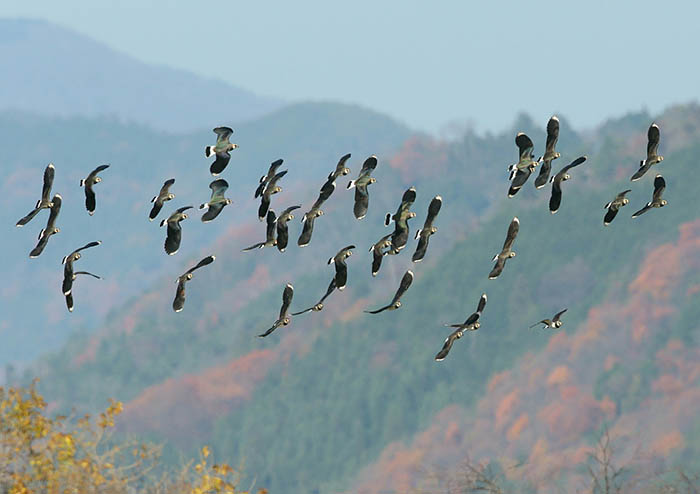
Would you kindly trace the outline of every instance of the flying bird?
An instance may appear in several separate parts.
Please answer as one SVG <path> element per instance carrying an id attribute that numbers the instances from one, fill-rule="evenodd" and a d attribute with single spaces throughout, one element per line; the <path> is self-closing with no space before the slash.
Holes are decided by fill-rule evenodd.
<path id="1" fill-rule="evenodd" d="M 276 184 L 286 174 L 288 170 L 284 170 L 275 174 L 274 176 L 267 181 L 261 195 L 261 203 L 258 210 L 258 217 L 260 221 L 266 218 L 271 202 L 271 196 L 282 191 L 282 187 Z"/>
<path id="2" fill-rule="evenodd" d="M 16 224 L 17 227 L 21 227 L 25 225 L 30 221 L 43 209 L 50 209 L 53 205 L 51 198 L 51 189 L 53 184 L 55 172 L 54 165 L 50 163 L 44 170 L 42 192 L 41 199 L 38 200 L 34 209 L 24 217 L 19 220 Z"/>
<path id="3" fill-rule="evenodd" d="M 153 197 L 151 201 L 154 204 L 149 214 L 149 220 L 152 221 L 157 217 L 161 210 L 165 202 L 172 200 L 175 196 L 174 194 L 169 192 L 170 187 L 175 183 L 175 179 L 172 178 L 164 182 L 163 186 L 162 186 L 158 195 Z"/>
<path id="4" fill-rule="evenodd" d="M 336 255 L 328 260 L 328 264 L 334 264 L 336 272 L 335 275 L 336 288 L 341 291 L 345 288 L 347 281 L 347 270 L 346 259 L 352 255 L 352 251 L 355 247 L 354 245 L 350 245 L 340 250 Z"/>
<path id="5" fill-rule="evenodd" d="M 67 295 L 71 293 L 73 281 L 75 280 L 76 276 L 74 269 L 73 263 L 81 258 L 81 251 L 100 245 L 102 241 L 93 241 L 73 251 L 62 259 L 62 263 L 64 266 L 64 275 L 62 285 L 62 290 L 64 295 Z"/>
<path id="6" fill-rule="evenodd" d="M 334 276 L 328 287 L 326 292 L 319 302 L 313 306 L 305 310 L 296 313 L 292 313 L 292 316 L 297 316 L 312 311 L 317 312 L 322 310 L 324 306 L 323 303 L 333 292 L 336 288 L 336 279 Z"/>
<path id="7" fill-rule="evenodd" d="M 509 226 L 506 238 L 501 252 L 492 258 L 496 263 L 489 275 L 489 279 L 495 279 L 500 275 L 504 268 L 506 261 L 510 258 L 515 257 L 516 253 L 511 249 L 519 230 L 519 218 L 514 217 Z"/>
<path id="8" fill-rule="evenodd" d="M 206 223 L 212 221 L 220 214 L 224 207 L 234 202 L 229 198 L 225 198 L 225 193 L 229 186 L 228 182 L 223 179 L 216 179 L 210 183 L 209 187 L 211 190 L 211 197 L 209 202 L 200 205 L 199 210 L 208 209 L 201 217 L 201 221 Z"/>
<path id="9" fill-rule="evenodd" d="M 205 151 L 205 156 L 208 158 L 214 155 L 216 156 L 215 160 L 210 167 L 210 173 L 215 176 L 220 174 L 226 167 L 230 160 L 230 151 L 239 147 L 238 145 L 230 142 L 229 139 L 233 132 L 233 129 L 226 127 L 218 127 L 213 129 L 213 131 L 217 136 L 217 141 L 215 145 L 211 146 L 206 146 Z"/>
<path id="10" fill-rule="evenodd" d="M 454 332 L 447 337 L 442 348 L 435 357 L 435 361 L 441 361 L 445 359 L 449 352 L 454 342 L 462 337 L 465 331 L 474 331 L 479 329 L 480 325 L 479 319 L 484 309 L 487 302 L 487 297 L 485 293 L 481 295 L 476 312 L 472 313 L 462 324 L 444 324 L 448 327 L 457 328 Z"/>
<path id="11" fill-rule="evenodd" d="M 164 246 L 165 250 L 168 255 L 174 255 L 179 249 L 181 241 L 182 233 L 180 222 L 189 217 L 185 212 L 185 211 L 194 207 L 192 206 L 186 206 L 178 209 L 170 215 L 167 219 L 163 219 L 160 224 L 160 228 L 167 224 L 167 234 Z"/>
<path id="12" fill-rule="evenodd" d="M 377 166 L 377 157 L 373 155 L 366 159 L 356 180 L 351 180 L 348 184 L 347 189 L 355 188 L 354 211 L 354 215 L 358 220 L 363 219 L 366 215 L 368 210 L 369 200 L 368 186 L 376 182 L 376 179 L 370 175 Z"/>
<path id="13" fill-rule="evenodd" d="M 390 233 L 382 238 L 370 247 L 369 251 L 373 253 L 372 272 L 372 276 L 376 276 L 380 269 L 383 257 L 391 247 L 391 238 L 392 234 Z"/>
<path id="14" fill-rule="evenodd" d="M 658 126 L 656 123 L 652 123 L 648 130 L 647 158 L 641 161 L 639 169 L 634 174 L 631 178 L 631 181 L 639 180 L 652 166 L 664 160 L 664 157 L 657 154 L 660 138 L 660 131 Z"/>
<path id="15" fill-rule="evenodd" d="M 429 244 L 429 240 L 432 235 L 438 231 L 437 227 L 432 225 L 441 208 L 442 202 L 442 198 L 438 195 L 433 198 L 429 206 L 427 216 L 423 228 L 418 230 L 415 238 L 419 240 L 416 250 L 412 257 L 412 262 L 418 262 L 422 261 L 426 253 Z"/>
<path id="16" fill-rule="evenodd" d="M 64 295 L 67 307 L 70 313 L 74 308 L 74 302 L 72 288 L 71 291 Z M 100 277 L 94 274 L 90 273 L 86 271 L 77 271 L 72 274 L 71 286 L 72 286 L 72 282 L 76 279 L 78 275 L 87 275 L 92 277 L 96 279 L 101 279 Z"/>
<path id="17" fill-rule="evenodd" d="M 39 235 L 37 244 L 34 249 L 30 252 L 29 257 L 34 258 L 38 257 L 43 251 L 47 244 L 50 237 L 61 231 L 56 225 L 56 220 L 61 208 L 62 202 L 62 198 L 59 194 L 55 194 L 51 201 L 52 205 L 50 209 L 50 212 L 46 227 L 42 229 Z"/>
<path id="18" fill-rule="evenodd" d="M 264 175 L 260 178 L 258 186 L 253 197 L 257 198 L 261 196 L 267 185 L 277 173 L 277 171 L 282 164 L 284 159 L 278 159 L 272 162 L 266 175 Z"/>
<path id="19" fill-rule="evenodd" d="M 393 216 L 389 213 L 386 214 L 385 225 L 388 226 L 393 220 L 395 227 L 391 238 L 392 248 L 386 253 L 392 255 L 398 254 L 406 245 L 409 237 L 409 229 L 408 220 L 416 216 L 415 212 L 409 211 L 416 198 L 416 191 L 414 186 L 404 192 L 401 202 L 396 212 Z"/>
<path id="20" fill-rule="evenodd" d="M 629 199 L 624 196 L 632 190 L 628 189 L 618 194 L 612 201 L 607 203 L 603 208 L 608 210 L 604 217 L 604 225 L 606 226 L 610 224 L 616 216 L 620 208 L 621 208 L 629 203 Z"/>
<path id="21" fill-rule="evenodd" d="M 403 276 L 400 285 L 393 298 L 391 303 L 379 309 L 372 311 L 363 311 L 370 314 L 377 314 L 382 312 L 386 310 L 395 310 L 400 308 L 402 304 L 400 299 L 412 284 L 414 276 L 412 271 L 408 270 Z"/>
<path id="22" fill-rule="evenodd" d="M 539 173 L 535 180 L 535 186 L 538 190 L 543 187 L 548 183 L 551 170 L 551 162 L 560 157 L 560 153 L 556 152 L 555 148 L 559 137 L 559 120 L 556 116 L 552 116 L 549 121 L 547 127 L 547 133 L 545 153 L 537 162 L 542 164 Z"/>
<path id="23" fill-rule="evenodd" d="M 294 218 L 293 211 L 300 208 L 300 205 L 294 205 L 284 210 L 281 215 L 277 218 L 276 223 L 277 240 L 276 243 L 277 247 L 280 252 L 284 252 L 288 244 L 288 227 L 287 223 Z"/>
<path id="24" fill-rule="evenodd" d="M 667 205 L 667 201 L 662 198 L 663 193 L 665 189 L 666 185 L 664 178 L 659 174 L 654 178 L 654 189 L 653 194 L 652 201 L 648 202 L 643 208 L 633 214 L 631 218 L 635 218 L 645 213 L 653 208 L 658 208 L 663 207 Z"/>
<path id="25" fill-rule="evenodd" d="M 278 318 L 272 326 L 264 333 L 257 336 L 259 337 L 266 337 L 279 327 L 288 325 L 291 321 L 291 318 L 288 312 L 293 296 L 293 286 L 288 283 L 283 291 L 282 300 L 282 306 Z"/>
<path id="26" fill-rule="evenodd" d="M 101 172 L 105 170 L 111 165 L 106 164 L 105 165 L 101 165 L 96 168 L 84 179 L 80 179 L 80 186 L 84 187 L 85 197 L 86 197 L 85 201 L 86 209 L 90 215 L 94 215 L 96 204 L 96 199 L 93 187 L 96 184 L 101 182 L 103 180 L 97 175 Z"/>
<path id="27" fill-rule="evenodd" d="M 510 173 L 509 180 L 512 180 L 509 190 L 508 196 L 513 197 L 517 192 L 524 185 L 531 174 L 539 163 L 533 159 L 534 157 L 533 151 L 534 145 L 531 139 L 525 134 L 521 132 L 516 135 L 515 142 L 519 152 L 519 161 L 507 168 Z"/>
<path id="28" fill-rule="evenodd" d="M 176 279 L 177 285 L 176 294 L 172 305 L 174 312 L 179 312 L 183 310 L 186 296 L 186 283 L 192 279 L 194 271 L 204 266 L 206 266 L 214 262 L 216 256 L 210 255 L 198 262 L 198 263 Z"/>
<path id="29" fill-rule="evenodd" d="M 249 251 L 255 249 L 261 249 L 265 247 L 272 247 L 276 245 L 277 241 L 275 237 L 276 229 L 276 224 L 277 220 L 275 212 L 272 210 L 267 211 L 266 226 L 266 239 L 264 242 L 260 242 L 253 245 L 242 250 L 245 251 Z"/>
<path id="30" fill-rule="evenodd" d="M 558 210 L 561 204 L 562 192 L 561 186 L 562 182 L 569 180 L 571 177 L 567 172 L 571 169 L 585 162 L 587 158 L 586 156 L 581 156 L 563 168 L 549 180 L 552 182 L 552 190 L 549 205 L 550 213 L 555 214 Z"/>
<path id="31" fill-rule="evenodd" d="M 312 206 L 310 210 L 306 212 L 302 218 L 303 228 L 297 243 L 300 247 L 304 247 L 310 243 L 313 231 L 315 219 L 324 214 L 323 210 L 321 208 L 322 204 L 329 198 L 335 189 L 335 182 L 326 182 L 321 189 L 317 199 Z"/>
<path id="32" fill-rule="evenodd" d="M 334 182 L 338 177 L 342 175 L 344 176 L 350 174 L 350 169 L 345 166 L 346 163 L 351 156 L 351 154 L 347 153 L 340 158 L 336 166 L 336 169 L 329 175 L 328 180 Z"/>
<path id="33" fill-rule="evenodd" d="M 551 329 L 557 329 L 561 327 L 563 323 L 560 318 L 567 310 L 566 308 L 554 315 L 553 319 L 545 319 L 530 326 L 532 328 L 541 324 L 544 325 L 542 329 L 548 328 Z"/>

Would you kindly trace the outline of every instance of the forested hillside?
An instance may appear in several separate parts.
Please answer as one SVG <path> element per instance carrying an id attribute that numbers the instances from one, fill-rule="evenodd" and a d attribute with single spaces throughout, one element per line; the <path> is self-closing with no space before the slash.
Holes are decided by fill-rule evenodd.
<path id="1" fill-rule="evenodd" d="M 352 216 L 352 196 L 342 181 L 318 222 L 309 248 L 241 253 L 240 248 L 260 240 L 263 229 L 254 217 L 252 195 L 260 167 L 231 188 L 248 202 L 245 219 L 231 214 L 219 239 L 183 253 L 180 268 L 204 252 L 217 254 L 217 269 L 203 271 L 190 283 L 186 311 L 174 315 L 169 307 L 178 270 L 170 271 L 110 313 L 97 333 L 72 337 L 64 349 L 39 361 L 43 389 L 57 408 L 95 409 L 110 395 L 125 401 L 125 430 L 167 441 L 174 457 L 191 447 L 193 437 L 206 438 L 233 463 L 242 461 L 271 492 L 404 492 L 421 482 L 421 471 L 435 464 L 450 468 L 468 453 L 481 457 L 501 456 L 533 464 L 533 483 L 547 465 L 560 460 L 574 466 L 605 422 L 622 431 L 647 429 L 655 453 L 669 462 L 684 462 L 699 448 L 697 424 L 663 400 L 674 389 L 697 388 L 696 284 L 699 262 L 696 246 L 698 210 L 694 183 L 695 157 L 700 150 L 700 108 L 693 105 L 671 109 L 656 118 L 661 128 L 663 162 L 655 168 L 666 177 L 668 206 L 633 220 L 629 216 L 651 199 L 653 172 L 632 186 L 631 201 L 610 227 L 603 227 L 604 204 L 626 187 L 644 152 L 650 115 L 636 114 L 607 122 L 595 131 L 579 137 L 563 121 L 556 170 L 583 153 L 589 158 L 564 185 L 563 206 L 555 216 L 547 211 L 548 189 L 536 192 L 530 182 L 515 198 L 507 199 L 507 165 L 515 161 L 514 133 L 526 130 L 542 151 L 545 125 L 520 117 L 511 131 L 494 137 L 469 134 L 453 142 L 437 142 L 421 137 L 410 138 L 395 152 L 381 157 L 370 192 L 370 214 L 359 223 Z M 418 192 L 412 229 L 421 225 L 430 198 L 439 193 L 445 200 L 425 262 L 415 266 L 410 260 L 413 243 L 399 256 L 387 258 L 377 279 L 370 277 L 368 246 L 385 233 L 382 215 L 397 205 L 403 190 L 412 184 Z M 349 283 L 344 292 L 332 295 L 322 313 L 300 316 L 265 340 L 254 339 L 277 316 L 282 288 L 287 281 L 295 284 L 294 311 L 315 304 L 333 275 L 325 260 L 350 242 L 358 246 L 349 261 Z M 337 155 L 353 151 L 352 177 L 368 150 L 357 153 L 349 144 L 295 182 L 293 164 L 273 208 L 303 202 L 307 208 Z M 479 330 L 458 341 L 444 363 L 433 360 L 448 332 L 441 324 L 461 321 L 472 312 L 482 291 L 489 295 Z M 518 253 L 497 280 L 487 280 L 492 256 L 500 250 L 509 221 L 517 214 L 522 227 L 513 249 Z M 361 311 L 388 303 L 404 271 L 411 267 L 417 276 L 399 311 L 370 316 Z M 566 307 L 565 326 L 556 334 L 527 326 Z M 697 394 L 683 394 L 690 409 L 697 409 Z M 316 139 L 287 137 L 312 149 Z M 146 243 L 158 251 L 160 238 Z"/>

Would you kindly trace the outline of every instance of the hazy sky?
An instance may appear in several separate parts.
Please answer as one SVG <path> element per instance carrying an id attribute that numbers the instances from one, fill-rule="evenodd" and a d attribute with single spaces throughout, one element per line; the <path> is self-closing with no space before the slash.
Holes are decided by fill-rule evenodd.
<path id="1" fill-rule="evenodd" d="M 565 116 L 577 127 L 593 126 L 605 117 L 644 108 L 656 113 L 668 104 L 698 99 L 700 91 L 699 34 L 700 2 L 618 2 L 608 1 L 560 2 L 373 1 L 331 2 L 327 1 L 241 2 L 174 0 L 163 2 L 143 0 L 86 1 L 76 0 L 0 1 L 0 16 L 41 18 L 77 30 L 141 60 L 187 69 L 203 76 L 222 79 L 262 94 L 293 100 L 334 100 L 359 103 L 391 115 L 420 130 L 439 131 L 449 122 L 470 123 L 480 130 L 497 130 L 512 122 L 518 111 L 526 111 L 544 122 L 553 111 Z"/>

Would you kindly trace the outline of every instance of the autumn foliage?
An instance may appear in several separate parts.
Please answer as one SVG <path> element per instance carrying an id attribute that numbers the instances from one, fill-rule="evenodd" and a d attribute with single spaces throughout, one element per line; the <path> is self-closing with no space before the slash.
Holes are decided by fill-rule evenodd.
<path id="1" fill-rule="evenodd" d="M 238 472 L 226 464 L 210 464 L 211 451 L 206 446 L 201 449 L 200 458 L 187 464 L 177 472 L 164 472 L 158 469 L 160 447 L 132 442 L 116 443 L 112 437 L 116 417 L 122 412 L 122 403 L 112 400 L 105 411 L 94 417 L 88 415 L 78 418 L 59 416 L 50 419 L 46 411 L 47 405 L 33 384 L 28 388 L 0 387 L 0 492 L 12 494 L 104 493 L 115 494 L 138 492 L 153 494 L 175 493 L 202 494 L 206 493 L 247 494 L 237 489 Z"/>

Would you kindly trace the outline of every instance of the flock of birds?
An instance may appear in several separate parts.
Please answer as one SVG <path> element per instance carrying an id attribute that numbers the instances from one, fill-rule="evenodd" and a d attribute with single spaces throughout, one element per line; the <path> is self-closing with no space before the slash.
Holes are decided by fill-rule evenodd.
<path id="1" fill-rule="evenodd" d="M 539 165 L 541 170 L 533 183 L 539 190 L 548 183 L 552 183 L 549 210 L 553 214 L 559 210 L 562 200 L 562 183 L 570 179 L 570 170 L 586 162 L 586 156 L 579 157 L 550 177 L 552 164 L 561 154 L 555 150 L 559 135 L 559 119 L 554 115 L 548 122 L 545 152 L 539 159 L 534 159 L 532 140 L 523 133 L 516 134 L 515 143 L 519 151 L 518 162 L 508 167 L 510 184 L 507 197 L 515 196 Z M 253 197 L 261 199 L 257 217 L 266 224 L 265 240 L 248 247 L 244 251 L 273 247 L 284 253 L 289 241 L 288 222 L 294 218 L 293 214 L 301 205 L 289 206 L 278 217 L 271 208 L 272 196 L 283 190 L 278 184 L 288 170 L 278 171 L 284 160 L 279 159 L 271 163 L 267 173 L 261 177 Z M 371 272 L 375 277 L 380 270 L 384 256 L 400 254 L 407 244 L 410 236 L 409 220 L 417 216 L 411 209 L 416 199 L 416 189 L 412 187 L 404 192 L 396 212 L 386 214 L 385 226 L 393 225 L 393 231 L 379 239 L 369 250 L 372 254 Z M 354 245 L 348 245 L 327 261 L 334 265 L 335 271 L 326 291 L 318 303 L 301 312 L 290 313 L 294 290 L 292 284 L 286 284 L 282 296 L 282 306 L 277 319 L 260 337 L 266 337 L 278 328 L 290 324 L 292 316 L 321 311 L 327 298 L 333 293 L 345 289 L 348 277 L 347 258 L 353 254 Z M 36 258 L 43 252 L 51 236 L 59 232 L 56 222 L 61 209 L 62 197 L 58 194 L 50 196 L 56 168 L 50 163 L 44 171 L 42 194 L 32 211 L 17 222 L 18 228 L 26 225 L 43 209 L 50 210 L 46 226 L 39 234 L 37 245 L 30 251 L 30 258 Z M 352 154 L 345 154 L 321 186 L 318 198 L 301 219 L 303 226 L 297 244 L 302 248 L 310 243 L 316 219 L 324 214 L 321 207 L 335 191 L 337 178 L 351 173 L 346 164 Z M 369 206 L 369 186 L 377 181 L 372 175 L 378 163 L 377 156 L 370 156 L 364 162 L 357 178 L 348 182 L 347 189 L 354 189 L 354 215 L 359 221 L 366 216 Z M 219 176 L 230 162 L 230 152 L 239 146 L 229 141 L 233 131 L 230 127 L 218 127 L 212 130 L 217 136 L 216 144 L 205 147 L 205 156 L 214 160 L 210 167 L 211 176 Z M 100 245 L 101 241 L 92 241 L 63 257 L 64 274 L 62 288 L 68 310 L 72 312 L 74 307 L 72 288 L 78 274 L 101 278 L 87 271 L 74 271 L 74 263 L 82 257 L 82 251 Z M 454 343 L 468 331 L 479 330 L 479 320 L 487 302 L 486 293 L 480 296 L 476 310 L 462 323 L 444 325 L 454 328 L 435 357 L 438 362 L 446 358 Z M 442 198 L 438 195 L 431 200 L 423 226 L 414 235 L 418 241 L 412 262 L 420 262 L 426 254 L 431 236 L 438 231 L 434 223 L 442 206 Z M 164 249 L 168 255 L 175 255 L 180 247 L 182 236 L 181 222 L 189 217 L 187 213 L 193 206 L 179 207 L 159 224 L 167 227 Z M 217 178 L 210 183 L 211 195 L 209 202 L 200 205 L 199 210 L 206 210 L 201 217 L 202 222 L 212 222 L 232 200 L 224 196 L 229 186 L 225 179 Z M 507 260 L 516 256 L 512 248 L 520 227 L 519 219 L 515 216 L 510 223 L 502 250 L 492 258 L 495 264 L 488 277 L 495 280 L 504 270 Z M 647 155 L 631 178 L 633 182 L 643 177 L 651 167 L 665 159 L 657 153 L 660 137 L 659 127 L 654 123 L 648 129 Z M 175 313 L 183 310 L 186 297 L 186 283 L 193 278 L 195 271 L 214 262 L 215 256 L 209 255 L 178 277 L 176 293 L 172 306 Z M 101 182 L 100 174 L 110 166 L 106 164 L 96 167 L 79 185 L 84 188 L 86 210 L 92 217 L 96 208 L 95 185 Z M 410 287 L 415 276 L 410 269 L 405 272 L 391 301 L 383 307 L 365 312 L 371 314 L 400 309 L 402 297 Z M 158 194 L 153 197 L 149 220 L 155 220 L 166 203 L 176 197 L 170 190 L 176 180 L 172 178 L 164 182 Z M 631 216 L 635 218 L 651 209 L 665 206 L 668 202 L 662 198 L 666 183 L 661 175 L 655 175 L 652 200 Z M 629 200 L 626 196 L 630 189 L 621 192 L 605 206 L 604 225 L 609 225 Z M 563 309 L 550 319 L 544 319 L 530 327 L 540 325 L 544 328 L 557 329 L 563 325 L 561 317 L 568 309 Z"/>

